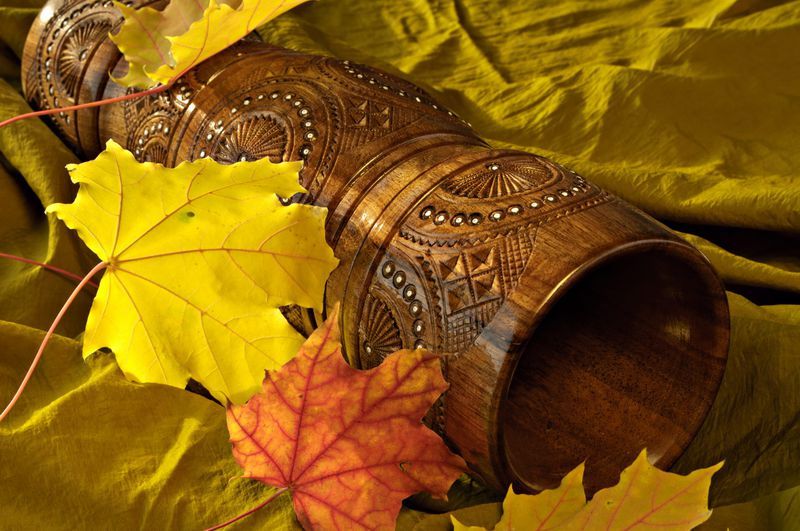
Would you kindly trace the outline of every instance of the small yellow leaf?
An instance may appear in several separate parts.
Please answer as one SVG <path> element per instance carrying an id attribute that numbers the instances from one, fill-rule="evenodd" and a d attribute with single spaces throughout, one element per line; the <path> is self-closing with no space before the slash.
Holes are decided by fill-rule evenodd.
<path id="1" fill-rule="evenodd" d="M 708 509 L 708 494 L 712 476 L 722 467 L 723 462 L 708 468 L 697 470 L 685 476 L 662 471 L 649 463 L 645 449 L 632 464 L 623 471 L 617 485 L 599 491 L 578 515 L 565 525 L 562 529 L 600 530 L 658 529 L 664 531 L 679 531 L 690 530 L 704 522 L 710 517 L 712 511 Z"/>
<path id="2" fill-rule="evenodd" d="M 128 74 L 115 81 L 128 87 L 149 88 L 159 83 L 167 84 L 194 66 L 230 46 L 263 24 L 307 0 L 172 0 L 162 11 L 147 7 L 136 9 L 117 3 L 117 7 L 124 16 L 124 22 L 117 33 L 111 35 L 111 39 L 116 43 L 129 65 Z"/>
<path id="3" fill-rule="evenodd" d="M 503 516 L 494 529 L 500 531 L 526 530 L 526 531 L 555 529 L 566 521 L 575 516 L 586 504 L 585 496 L 582 484 L 584 468 L 583 463 L 564 477 L 558 488 L 550 490 L 545 490 L 536 495 L 516 494 L 510 486 L 503 504 Z M 481 527 L 467 527 L 452 518 L 455 531 L 481 531 Z"/>
<path id="4" fill-rule="evenodd" d="M 582 509 L 586 502 L 585 496 L 582 484 L 585 464 L 581 464 L 564 477 L 559 487 L 551 490 L 545 490 L 535 496 L 531 496 L 515 494 L 510 486 L 503 504 L 503 515 L 495 530 L 500 531 L 523 529 L 532 530 L 547 530 L 556 528 L 575 515 Z"/>
<path id="5" fill-rule="evenodd" d="M 635 461 L 623 471 L 617 485 L 597 492 L 590 502 L 586 503 L 582 485 L 584 465 L 580 465 L 566 476 L 558 488 L 533 495 L 517 495 L 510 487 L 503 505 L 503 515 L 493 531 L 527 531 L 531 530 L 580 531 L 650 530 L 687 531 L 706 521 L 712 513 L 707 507 L 711 476 L 722 467 L 723 463 L 693 472 L 687 476 L 664 472 L 648 463 L 646 451 L 642 451 Z M 486 531 L 483 527 L 466 527 L 451 516 L 455 531 Z"/>
<path id="6" fill-rule="evenodd" d="M 282 205 L 277 196 L 287 197 L 304 190 L 298 183 L 299 163 L 272 164 L 268 159 L 223 166 L 209 159 L 183 163 L 172 170 L 157 164 L 137 162 L 131 154 L 112 141 L 96 160 L 68 167 L 73 182 L 81 184 L 76 199 L 72 204 L 54 204 L 47 208 L 65 222 L 107 266 L 87 321 L 83 350 L 84 357 L 103 347 L 111 348 L 124 372 L 132 379 L 183 387 L 191 376 L 222 401 L 244 402 L 258 390 L 266 369 L 276 369 L 293 356 L 303 339 L 282 316 L 278 306 L 296 304 L 321 310 L 325 281 L 337 262 L 324 238 L 325 209 L 306 205 Z"/>

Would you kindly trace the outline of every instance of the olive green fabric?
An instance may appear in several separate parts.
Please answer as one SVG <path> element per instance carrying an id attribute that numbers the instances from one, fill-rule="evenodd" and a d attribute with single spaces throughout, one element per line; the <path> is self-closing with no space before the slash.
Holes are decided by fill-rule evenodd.
<path id="1" fill-rule="evenodd" d="M 467 120 L 492 144 L 542 153 L 568 165 L 662 220 L 706 253 L 728 284 L 732 318 L 732 342 L 725 380 L 709 418 L 676 468 L 682 471 L 727 460 L 713 487 L 713 504 L 719 507 L 707 529 L 797 529 L 800 486 L 800 51 L 800 1 L 732 0 L 619 0 L 546 2 L 537 0 L 318 0 L 276 20 L 260 32 L 270 43 L 357 60 L 398 73 L 418 83 Z M 17 409 L 0 427 L 0 529 L 194 529 L 220 522 L 256 504 L 269 492 L 258 484 L 232 479 L 239 473 L 229 451 L 221 406 L 177 389 L 127 383 L 106 353 L 83 363 L 76 343 L 91 296 L 80 295 Z M 0 251 L 20 254 L 77 272 L 87 272 L 93 260 L 69 232 L 43 214 L 44 205 L 72 196 L 63 166 L 75 158 L 40 121 L 26 121 L 0 131 Z M 30 265 L 0 261 L 0 402 L 5 402 L 18 384 L 43 332 L 74 284 Z M 19 59 L 26 32 L 42 0 L 0 0 L 0 119 L 28 110 L 19 90 Z M 295 527 L 286 498 L 238 525 L 243 528 Z M 405 510 L 398 524 L 403 529 L 449 529 L 449 517 Z M 463 522 L 491 524 L 499 515 L 498 504 L 462 509 Z"/>
<path id="2" fill-rule="evenodd" d="M 241 473 L 230 454 L 223 407 L 202 397 L 165 386 L 133 384 L 125 380 L 111 355 L 98 354 L 86 363 L 81 362 L 79 342 L 58 336 L 18 407 L 0 427 L 0 529 L 198 529 L 220 523 L 259 503 L 267 494 L 260 484 L 241 479 L 229 481 Z M 11 385 L 25 370 L 43 335 L 41 331 L 4 321 L 0 325 L 4 359 L 0 371 L 4 398 L 11 390 Z M 281 499 L 268 511 L 262 511 L 249 523 L 270 529 L 296 529 L 288 499 Z"/>

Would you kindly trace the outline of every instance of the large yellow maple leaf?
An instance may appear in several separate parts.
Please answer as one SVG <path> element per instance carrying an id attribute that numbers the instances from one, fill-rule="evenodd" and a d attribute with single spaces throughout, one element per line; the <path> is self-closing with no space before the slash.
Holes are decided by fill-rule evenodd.
<path id="1" fill-rule="evenodd" d="M 81 185 L 73 204 L 54 204 L 47 208 L 65 222 L 107 266 L 89 315 L 83 342 L 84 358 L 102 347 L 111 348 L 125 374 L 138 381 L 184 386 L 191 376 L 222 401 L 243 402 L 259 389 L 265 369 L 276 369 L 293 356 L 303 339 L 280 314 L 279 306 L 293 304 L 321 309 L 325 281 L 337 262 L 324 238 L 325 208 L 297 204 L 284 207 L 277 196 L 287 197 L 304 190 L 298 183 L 299 163 L 273 164 L 267 159 L 224 166 L 209 159 L 185 162 L 172 170 L 158 164 L 137 162 L 131 153 L 110 140 L 105 151 L 92 161 L 68 167 L 72 181 Z"/>
<path id="2" fill-rule="evenodd" d="M 510 486 L 503 504 L 503 514 L 493 531 L 586 531 L 647 530 L 688 531 L 706 521 L 711 515 L 708 505 L 708 493 L 712 476 L 721 468 L 722 463 L 708 468 L 697 470 L 686 476 L 664 472 L 649 463 L 646 451 L 642 451 L 634 462 L 623 471 L 617 485 L 598 491 L 590 501 L 586 502 L 582 484 L 584 465 L 580 465 L 565 477 L 558 488 L 544 491 L 535 495 L 516 494 Z M 451 516 L 455 531 L 487 531 L 483 527 L 465 526 Z"/>
<path id="3" fill-rule="evenodd" d="M 115 81 L 128 87 L 149 88 L 159 83 L 168 84 L 196 65 L 228 47 L 263 24 L 307 0 L 171 0 L 162 11 L 149 7 L 133 8 L 116 1 L 116 6 L 124 16 L 124 22 L 118 31 L 111 35 L 129 65 L 128 74 Z"/>

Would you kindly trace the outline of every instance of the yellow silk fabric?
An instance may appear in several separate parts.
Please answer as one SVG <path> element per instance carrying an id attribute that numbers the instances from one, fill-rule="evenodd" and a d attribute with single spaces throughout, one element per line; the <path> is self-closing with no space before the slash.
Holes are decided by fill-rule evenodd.
<path id="1" fill-rule="evenodd" d="M 793 529 L 800 515 L 800 417 L 800 1 L 734 0 L 571 0 L 560 2 L 537 0 L 318 0 L 279 18 L 260 31 L 269 43 L 356 60 L 398 73 L 419 84 L 468 121 L 493 145 L 519 148 L 550 156 L 654 215 L 704 251 L 727 281 L 732 317 L 732 341 L 729 363 L 720 394 L 700 434 L 676 467 L 683 472 L 726 459 L 712 489 L 712 505 L 719 506 L 706 529 Z M 83 363 L 77 340 L 91 297 L 81 295 L 18 407 L 0 428 L 0 529 L 105 528 L 198 528 L 220 522 L 256 504 L 268 491 L 245 480 L 227 481 L 239 473 L 231 457 L 221 406 L 178 389 L 127 383 L 106 354 Z M 0 131 L 0 251 L 20 254 L 82 273 L 92 266 L 91 258 L 70 233 L 42 210 L 52 201 L 71 201 L 73 192 L 62 166 L 76 159 L 42 123 L 28 120 Z M 0 274 L 0 401 L 5 402 L 23 375 L 42 333 L 71 289 L 71 282 L 29 266 L 1 261 Z M 0 118 L 28 110 L 19 89 L 19 59 L 27 29 L 42 0 L 0 0 Z M 240 528 L 292 528 L 295 524 L 285 497 L 242 523 Z M 398 523 L 401 529 L 449 529 L 449 518 L 405 510 Z M 489 525 L 500 517 L 497 504 L 460 509 L 461 522 Z"/>

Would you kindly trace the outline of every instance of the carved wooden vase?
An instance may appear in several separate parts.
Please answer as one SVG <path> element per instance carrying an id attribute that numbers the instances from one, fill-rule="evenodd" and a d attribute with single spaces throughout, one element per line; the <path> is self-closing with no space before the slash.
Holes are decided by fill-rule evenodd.
<path id="1" fill-rule="evenodd" d="M 166 93 L 121 104 L 53 116 L 52 125 L 83 157 L 94 157 L 112 137 L 141 159 L 171 165 L 204 156 L 227 162 L 267 157 L 275 161 L 303 159 L 302 183 L 310 193 L 293 199 L 328 207 L 327 237 L 341 263 L 327 285 L 327 304 L 342 301 L 342 338 L 351 364 L 370 368 L 398 348 L 426 347 L 446 355 L 442 365 L 451 387 L 429 415 L 429 421 L 489 485 L 502 488 L 511 481 L 530 490 L 554 486 L 566 472 L 585 459 L 590 490 L 616 482 L 619 472 L 645 446 L 659 467 L 668 468 L 690 443 L 714 399 L 726 364 L 729 326 L 726 298 L 720 282 L 704 256 L 656 221 L 555 162 L 524 152 L 492 149 L 464 122 L 411 83 L 365 66 L 244 41 L 195 68 Z M 28 36 L 23 67 L 26 96 L 37 109 L 119 96 L 126 91 L 108 78 L 124 74 L 123 61 L 107 34 L 120 21 L 110 1 L 50 0 Z M 297 327 L 310 327 L 312 318 L 293 308 L 287 315 Z"/>

